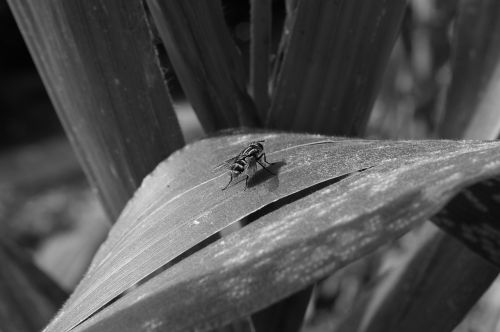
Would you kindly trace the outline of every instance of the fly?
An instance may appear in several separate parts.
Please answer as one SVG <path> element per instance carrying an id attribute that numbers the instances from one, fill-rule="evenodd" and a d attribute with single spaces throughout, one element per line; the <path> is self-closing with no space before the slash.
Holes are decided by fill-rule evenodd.
<path id="1" fill-rule="evenodd" d="M 222 190 L 227 189 L 229 185 L 233 182 L 233 180 L 243 174 L 246 176 L 245 180 L 245 190 L 248 186 L 248 181 L 251 175 L 255 173 L 257 163 L 264 169 L 271 174 L 276 175 L 268 169 L 262 162 L 262 161 L 269 165 L 273 165 L 266 160 L 266 156 L 263 145 L 264 140 L 251 142 L 236 156 L 227 160 L 223 163 L 217 166 L 214 170 L 225 168 L 229 171 L 230 176 L 230 180 L 226 186 Z"/>

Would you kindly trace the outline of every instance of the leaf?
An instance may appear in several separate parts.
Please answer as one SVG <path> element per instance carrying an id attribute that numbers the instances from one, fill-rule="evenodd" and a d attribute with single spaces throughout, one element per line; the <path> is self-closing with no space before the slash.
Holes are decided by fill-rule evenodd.
<path id="1" fill-rule="evenodd" d="M 255 327 L 255 330 L 259 332 L 288 331 L 292 332 L 301 330 L 305 314 L 313 291 L 313 287 L 308 287 L 268 307 L 263 310 L 256 312 L 251 316 Z"/>
<path id="2" fill-rule="evenodd" d="M 493 0 L 476 1 L 472 0 L 461 0 L 459 4 L 459 12 L 456 24 L 452 64 L 453 77 L 447 93 L 445 112 L 441 121 L 439 131 L 440 137 L 453 138 L 475 138 L 496 137 L 500 132 L 500 42 L 500 22 L 498 18 L 500 14 L 500 2 Z"/>
<path id="3" fill-rule="evenodd" d="M 251 126 L 258 124 L 258 119 L 255 107 L 246 90 L 246 82 L 245 71 L 242 60 L 226 26 L 219 1 L 173 0 L 168 1 L 146 0 L 170 59 L 178 78 L 204 129 L 208 132 L 229 127 L 236 127 L 240 125 Z"/>
<path id="4" fill-rule="evenodd" d="M 67 297 L 67 294 L 53 281 L 45 274 L 37 268 L 25 253 L 19 248 L 5 238 L 1 237 L 0 242 L 0 291 L 0 330 L 6 332 L 37 331 L 47 324 L 50 319 Z"/>
<path id="5" fill-rule="evenodd" d="M 266 118 L 269 106 L 269 71 L 270 65 L 269 61 L 270 53 L 272 18 L 272 0 L 251 0 L 251 25 L 250 68 L 250 87 L 258 113 L 262 123 Z"/>
<path id="6" fill-rule="evenodd" d="M 181 132 L 155 55 L 141 2 L 124 0 L 40 1 L 8 1 L 10 6 L 48 91 L 52 101 L 83 167 L 91 182 L 98 190 L 113 223 L 142 180 L 159 162 L 184 144 Z"/>
<path id="7" fill-rule="evenodd" d="M 274 62 L 271 75 L 271 89 L 274 91 L 277 83 L 278 75 L 281 71 L 285 53 L 288 48 L 288 44 L 290 39 L 291 31 L 294 25 L 295 11 L 297 4 L 298 0 L 286 0 L 285 3 L 286 15 L 284 19 L 281 35 L 278 47 L 276 51 Z"/>
<path id="8" fill-rule="evenodd" d="M 378 143 L 379 165 L 357 173 L 269 213 L 242 229 L 192 255 L 134 290 L 83 324 L 77 331 L 137 330 L 142 324 L 153 322 L 166 331 L 176 331 L 196 329 L 205 330 L 257 310 L 312 283 L 350 261 L 371 252 L 379 245 L 400 235 L 413 225 L 433 214 L 463 186 L 487 176 L 499 173 L 498 156 L 500 152 L 499 143 L 441 142 Z M 409 150 L 405 156 L 396 160 L 387 153 L 399 144 Z"/>
<path id="9" fill-rule="evenodd" d="M 169 264 L 174 266 L 150 282 L 169 282 L 164 291 L 173 307 L 165 303 L 156 309 L 146 303 L 151 314 L 157 310 L 167 310 L 162 318 L 177 317 L 168 324 L 174 324 L 173 330 L 190 321 L 199 325 L 211 310 L 222 310 L 212 317 L 218 322 L 227 322 L 261 308 L 306 286 L 339 266 L 363 255 L 375 247 L 400 235 L 415 223 L 434 213 L 462 186 L 499 172 L 500 142 L 411 141 L 393 142 L 333 138 L 311 135 L 263 133 L 225 136 L 202 140 L 174 154 L 148 176 L 111 231 L 109 237 L 97 254 L 87 274 L 57 317 L 46 331 L 67 331 L 100 310 L 116 297 Z M 220 162 L 237 154 L 248 142 L 254 140 L 264 140 L 268 160 L 275 163 L 271 168 L 277 175 L 273 176 L 261 170 L 253 177 L 248 189 L 244 191 L 244 183 L 235 184 L 224 191 L 220 189 L 229 181 L 226 174 L 216 175 L 210 170 Z M 256 212 L 264 214 L 262 218 L 184 260 L 177 257 L 229 225 Z M 253 295 L 243 292 L 234 304 L 224 303 L 225 296 L 235 295 L 246 275 L 264 288 Z M 200 306 L 195 309 L 182 306 L 189 304 L 191 292 L 199 292 L 195 299 Z M 129 302 L 129 294 L 108 308 L 114 308 L 125 301 L 133 310 L 135 301 Z M 199 280 L 212 286 L 211 290 L 196 286 Z M 280 276 L 283 285 L 271 278 L 273 273 Z M 136 289 L 152 291 L 147 283 Z M 331 183 L 348 174 L 353 175 L 335 184 Z M 267 214 L 266 207 L 274 206 L 276 210 Z M 120 316 L 114 309 L 110 318 Z M 311 194 L 315 190 L 327 185 L 331 186 Z M 95 318 L 109 311 L 105 308 Z M 219 316 L 223 310 L 228 316 Z M 201 316 L 190 317 L 199 312 Z"/>
<path id="10" fill-rule="evenodd" d="M 445 208 L 432 218 L 432 221 L 449 233 L 459 238 L 470 248 L 494 264 L 500 266 L 500 231 L 500 226 L 498 222 L 500 215 L 494 207 L 500 203 L 499 195 L 500 191 L 500 179 L 494 178 L 474 185 L 457 195 Z"/>
<path id="11" fill-rule="evenodd" d="M 425 242 L 421 243 L 418 253 L 404 264 L 404 270 L 397 283 L 393 280 L 388 281 L 390 289 L 386 294 L 376 294 L 364 320 L 365 332 L 392 331 L 425 331 L 429 332 L 450 331 L 462 321 L 467 313 L 490 286 L 497 276 L 500 263 L 500 228 L 498 223 L 500 210 L 496 208 L 500 191 L 500 178 L 494 178 L 473 185 L 462 191 L 451 200 L 444 208 L 430 219 L 448 233 L 460 239 L 462 243 L 450 236 L 432 229 Z M 483 257 L 496 265 L 489 264 Z M 482 258 L 475 253 L 481 254 Z M 471 252 L 468 247 L 476 253 Z"/>
<path id="12" fill-rule="evenodd" d="M 487 259 L 496 264 L 500 264 L 498 237 L 500 229 L 496 226 L 498 218 L 491 207 L 498 204 L 494 198 L 500 190 L 499 184 L 491 179 L 471 187 L 459 194 L 437 215 L 432 218 L 435 224 L 461 239 L 473 252 L 459 244 L 450 236 L 434 231 L 431 238 L 422 245 L 417 256 L 412 257 L 406 264 L 404 274 L 397 283 L 391 282 L 391 290 L 372 303 L 372 310 L 365 319 L 366 332 L 384 331 L 449 331 L 464 320 L 464 316 L 490 286 L 498 274 L 498 269 L 483 259 Z M 498 1 L 464 1 L 449 3 L 459 9 L 454 31 L 452 71 L 452 80 L 447 93 L 447 99 L 438 134 L 446 138 L 478 138 L 485 139 L 497 137 L 499 125 L 498 106 L 498 69 L 500 46 L 500 26 L 497 21 L 500 8 Z"/>
<path id="13" fill-rule="evenodd" d="M 413 332 L 422 331 L 436 332 L 453 330 L 490 285 L 498 274 L 498 268 L 487 263 L 464 246 L 455 239 L 442 233 L 428 239 L 415 256 L 405 268 L 400 277 L 390 290 L 388 294 L 381 298 L 381 303 L 377 303 L 376 310 L 365 325 L 363 332 L 401 331 Z M 476 256 L 474 261 L 469 256 Z"/>
<path id="14" fill-rule="evenodd" d="M 310 131 L 312 127 L 317 132 L 324 134 L 351 135 L 361 135 L 364 131 L 383 73 L 397 35 L 406 5 L 406 1 L 396 0 L 373 1 L 353 0 L 343 0 L 339 1 L 325 0 L 310 1 L 302 0 L 298 4 L 292 18 L 288 16 L 284 34 L 292 23 L 291 36 L 284 35 L 281 43 L 287 47 L 283 60 L 278 62 L 279 70 L 278 79 L 273 95 L 268 123 L 272 128 L 300 131 Z"/>

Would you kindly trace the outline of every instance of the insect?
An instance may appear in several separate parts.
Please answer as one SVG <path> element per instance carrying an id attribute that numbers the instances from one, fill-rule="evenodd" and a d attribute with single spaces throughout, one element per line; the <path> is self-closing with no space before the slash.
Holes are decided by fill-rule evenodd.
<path id="1" fill-rule="evenodd" d="M 255 174 L 256 165 L 257 163 L 264 169 L 271 174 L 276 175 L 268 169 L 262 162 L 262 161 L 269 165 L 273 165 L 267 161 L 263 145 L 264 140 L 259 141 L 250 142 L 246 148 L 241 151 L 238 155 L 227 160 L 213 169 L 216 170 L 223 168 L 228 169 L 230 176 L 230 180 L 226 186 L 222 190 L 227 189 L 234 179 L 238 177 L 242 174 L 246 175 L 245 182 L 245 190 L 248 186 L 248 181 L 251 175 Z"/>

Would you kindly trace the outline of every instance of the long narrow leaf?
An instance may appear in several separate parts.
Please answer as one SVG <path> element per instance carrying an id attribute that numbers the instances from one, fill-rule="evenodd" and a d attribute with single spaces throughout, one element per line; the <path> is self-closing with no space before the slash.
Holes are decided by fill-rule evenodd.
<path id="1" fill-rule="evenodd" d="M 13 0 L 9 3 L 58 114 L 88 176 L 101 196 L 113 222 L 142 180 L 158 162 L 183 145 L 182 135 L 160 71 L 140 1 L 117 0 L 105 1 L 96 0 L 56 1 Z"/>
<path id="2" fill-rule="evenodd" d="M 291 34 L 272 101 L 270 116 L 268 120 L 271 127 L 298 131 L 315 129 L 319 133 L 335 133 L 341 135 L 360 135 L 364 130 L 383 72 L 397 35 L 406 4 L 404 0 L 365 1 L 361 0 L 344 0 L 340 1 L 326 0 L 311 1 L 301 0 L 298 5 Z"/>
<path id="3" fill-rule="evenodd" d="M 428 209 L 434 213 L 454 191 L 448 184 L 463 185 L 497 171 L 498 166 L 488 167 L 500 151 L 500 144 L 495 142 L 454 142 L 450 141 L 392 142 L 338 139 L 318 136 L 271 133 L 227 136 L 203 140 L 180 151 L 163 163 L 147 178 L 110 233 L 109 237 L 96 256 L 87 274 L 59 315 L 49 327 L 47 331 L 65 331 L 77 325 L 102 308 L 117 296 L 151 275 L 196 245 L 227 226 L 267 206 L 301 191 L 357 171 L 373 167 L 374 171 L 366 170 L 361 182 L 364 194 L 359 197 L 346 195 L 332 207 L 324 196 L 313 196 L 307 204 L 289 204 L 290 208 L 302 209 L 306 206 L 314 206 L 313 212 L 325 211 L 324 218 L 330 219 L 332 209 L 337 212 L 333 215 L 335 227 L 351 214 L 368 214 L 382 223 L 389 212 L 384 210 L 383 217 L 372 215 L 369 208 L 360 203 L 362 199 L 381 208 L 383 202 L 391 206 L 397 193 L 397 204 L 409 204 L 415 208 L 424 208 L 430 199 L 433 203 Z M 220 162 L 237 154 L 250 141 L 264 139 L 268 161 L 276 163 L 269 169 L 278 175 L 272 175 L 262 170 L 254 174 L 247 190 L 243 181 L 222 191 L 228 180 L 225 174 L 214 174 L 211 169 Z M 396 235 L 391 227 L 410 226 L 402 219 L 394 226 L 381 229 L 375 226 L 384 226 L 376 222 L 371 226 L 382 235 L 378 241 L 370 235 L 366 241 L 375 245 L 391 239 L 385 232 Z M 349 180 L 326 191 L 339 194 L 357 183 Z M 272 219 L 279 223 L 284 222 L 298 213 L 285 208 L 283 217 Z M 309 284 L 303 283 L 272 297 L 274 301 Z M 344 244 L 347 257 L 358 256 L 364 252 Z M 348 223 L 345 228 L 349 238 L 358 238 L 357 227 L 351 228 Z M 428 215 L 409 209 L 413 217 L 408 220 L 420 220 Z M 299 225 L 304 227 L 305 237 L 309 226 L 315 229 L 314 223 L 308 226 L 301 222 L 293 232 L 298 232 Z M 269 243 L 287 242 L 285 233 Z M 190 274 L 185 274 L 185 280 L 190 280 Z M 420 192 L 429 185 L 428 191 Z M 277 263 L 270 259 L 267 264 Z M 391 216 L 399 218 L 396 212 Z M 374 195 L 370 199 L 365 195 Z M 268 301 L 257 308 L 262 308 Z"/>
<path id="4" fill-rule="evenodd" d="M 147 0 L 150 10 L 178 78 L 201 123 L 206 131 L 242 125 L 251 126 L 258 124 L 258 119 L 254 105 L 246 90 L 246 77 L 242 60 L 234 43 L 226 27 L 219 1 L 173 0 L 166 1 L 154 0 Z"/>
<path id="5" fill-rule="evenodd" d="M 282 65 L 283 65 L 284 55 L 288 47 L 288 44 L 290 39 L 291 31 L 294 25 L 295 14 L 298 0 L 285 0 L 286 15 L 285 20 L 283 24 L 282 33 L 273 67 L 271 77 L 271 87 L 273 92 L 277 84 L 278 75 L 281 71 Z"/>
<path id="6" fill-rule="evenodd" d="M 258 113 L 262 122 L 264 122 L 268 111 L 269 103 L 269 93 L 268 88 L 270 63 L 269 65 L 271 37 L 271 26 L 272 28 L 271 16 L 272 0 L 251 0 L 251 36 L 250 71 L 250 86 Z"/>
<path id="7" fill-rule="evenodd" d="M 39 330 L 45 326 L 57 311 L 67 297 L 67 294 L 53 281 L 45 274 L 37 268 L 25 253 L 18 247 L 6 239 L 3 236 L 0 240 L 0 330 L 7 332 L 29 332 Z"/>
<path id="8" fill-rule="evenodd" d="M 497 162 L 500 152 L 500 143 L 444 142 L 367 142 L 378 155 L 378 162 L 371 168 L 358 172 L 270 212 L 244 228 L 203 249 L 166 270 L 98 313 L 78 327 L 75 331 L 134 331 L 147 324 L 154 324 L 165 331 L 206 330 L 226 323 L 260 309 L 305 287 L 353 260 L 369 253 L 382 244 L 392 240 L 438 211 L 462 188 L 476 181 L 500 174 L 500 166 Z M 393 158 L 391 150 L 408 149 L 402 158 Z M 367 149 L 360 150 L 354 145 L 350 155 L 360 152 L 371 160 Z M 287 169 L 279 174 L 280 184 L 285 182 Z M 253 191 L 263 193 L 266 184 Z M 349 159 L 338 150 L 336 156 Z"/>
<path id="9" fill-rule="evenodd" d="M 439 133 L 441 137 L 456 138 L 481 139 L 487 137 L 496 137 L 500 132 L 500 22 L 498 18 L 500 14 L 500 2 L 493 0 L 476 1 L 472 0 L 461 0 L 455 31 L 454 54 L 452 61 L 452 80 L 448 91 L 445 112 L 440 124 Z"/>

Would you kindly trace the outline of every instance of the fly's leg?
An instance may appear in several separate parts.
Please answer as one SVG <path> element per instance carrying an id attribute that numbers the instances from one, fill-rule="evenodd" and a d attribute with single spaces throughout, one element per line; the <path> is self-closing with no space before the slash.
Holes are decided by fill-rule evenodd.
<path id="1" fill-rule="evenodd" d="M 269 165 L 271 165 L 274 163 L 269 163 L 266 159 L 265 153 L 261 153 L 263 154 L 257 159 L 256 160 L 258 164 L 262 166 L 263 170 L 264 169 L 268 172 L 273 175 L 277 175 L 271 171 L 263 164 L 262 164 L 260 160 L 263 159 L 263 161 Z"/>
<path id="2" fill-rule="evenodd" d="M 248 188 L 248 181 L 250 177 L 248 174 L 246 174 L 245 187 L 244 191 L 245 190 Z"/>
<path id="3" fill-rule="evenodd" d="M 263 164 L 259 161 L 256 162 L 260 163 L 258 164 L 262 166 L 262 168 L 268 172 L 273 175 L 277 175 L 275 173 L 271 171 Z"/>
<path id="4" fill-rule="evenodd" d="M 269 163 L 266 158 L 266 154 L 265 153 L 261 153 L 263 154 L 257 159 L 261 159 L 262 158 L 266 164 L 271 165 L 275 163 Z"/>
<path id="5" fill-rule="evenodd" d="M 224 190 L 228 188 L 228 187 L 232 182 L 234 178 L 234 174 L 232 171 L 230 174 L 230 180 L 224 188 L 221 189 Z"/>
<path id="6" fill-rule="evenodd" d="M 220 190 L 224 190 L 228 188 L 231 183 L 232 183 L 235 178 L 237 178 L 239 173 L 237 175 L 235 172 L 231 172 L 230 175 L 230 180 L 225 187 Z M 245 189 L 246 189 L 248 182 L 248 180 L 250 176 L 248 174 L 244 174 L 246 175 L 246 182 Z M 237 180 L 236 184 L 244 180 L 242 179 L 238 181 Z"/>

